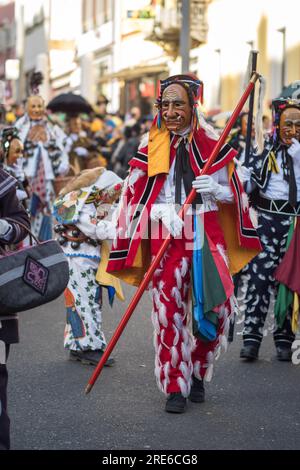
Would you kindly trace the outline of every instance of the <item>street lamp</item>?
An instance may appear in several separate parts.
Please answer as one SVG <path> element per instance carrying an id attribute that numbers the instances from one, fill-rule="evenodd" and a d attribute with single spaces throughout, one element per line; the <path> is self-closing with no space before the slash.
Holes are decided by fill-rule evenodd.
<path id="1" fill-rule="evenodd" d="M 180 34 L 180 53 L 182 62 L 181 63 L 181 71 L 183 74 L 189 72 L 190 60 L 189 56 L 190 54 L 190 1 L 182 1 L 181 6 L 181 10 L 182 20 Z"/>

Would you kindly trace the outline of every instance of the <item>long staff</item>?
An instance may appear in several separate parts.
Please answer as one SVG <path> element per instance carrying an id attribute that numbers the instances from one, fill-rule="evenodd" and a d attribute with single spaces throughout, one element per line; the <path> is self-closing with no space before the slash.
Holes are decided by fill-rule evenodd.
<path id="1" fill-rule="evenodd" d="M 254 106 L 255 90 L 254 87 L 250 95 L 249 102 L 249 108 L 247 126 L 246 142 L 245 153 L 245 157 L 244 162 L 245 166 L 249 166 L 250 150 L 251 147 L 252 133 L 253 118 Z M 258 51 L 252 49 L 251 54 L 251 76 L 256 72 Z"/>
<path id="2" fill-rule="evenodd" d="M 100 373 L 103 368 L 106 361 L 110 355 L 127 324 L 145 290 L 152 278 L 153 274 L 161 260 L 171 241 L 172 237 L 169 233 L 167 237 L 163 242 L 156 256 L 152 262 L 140 285 L 132 299 L 128 307 L 105 350 L 88 383 L 85 390 L 86 395 L 90 392 Z M 225 142 L 227 137 L 240 113 L 249 95 L 253 89 L 260 74 L 254 73 L 247 87 L 239 101 L 227 124 L 224 129 L 211 154 L 204 166 L 201 175 L 205 175 L 215 160 Z M 189 194 L 178 214 L 183 219 L 188 206 L 192 203 L 196 195 L 196 190 L 193 188 Z"/>

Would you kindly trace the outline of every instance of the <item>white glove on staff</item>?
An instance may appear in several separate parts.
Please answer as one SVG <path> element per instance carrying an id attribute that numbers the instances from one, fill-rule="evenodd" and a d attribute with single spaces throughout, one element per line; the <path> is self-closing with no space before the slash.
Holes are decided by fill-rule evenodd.
<path id="1" fill-rule="evenodd" d="M 240 174 L 242 181 L 242 183 L 246 183 L 250 181 L 251 179 L 252 168 L 244 167 L 246 166 L 241 165 L 239 169 L 240 169 Z"/>
<path id="2" fill-rule="evenodd" d="M 11 229 L 11 225 L 4 219 L 0 219 L 0 236 L 2 237 L 8 234 L 9 230 Z"/>
<path id="3" fill-rule="evenodd" d="M 300 156 L 300 144 L 298 140 L 294 138 L 292 139 L 292 143 L 288 150 L 289 155 L 293 158 L 299 158 Z"/>
<path id="4" fill-rule="evenodd" d="M 193 188 L 195 189 L 197 193 L 204 194 L 208 194 L 214 197 L 215 199 L 220 201 L 224 199 L 227 199 L 228 195 L 228 189 L 231 189 L 227 186 L 223 186 L 216 182 L 212 176 L 206 175 L 203 175 L 196 177 L 192 184 Z"/>
<path id="5" fill-rule="evenodd" d="M 175 208 L 173 204 L 165 204 L 154 204 L 151 209 L 150 215 L 150 219 L 154 221 L 162 221 L 164 225 L 172 236 L 175 237 L 179 236 L 181 232 L 184 225 L 183 221 L 177 214 Z"/>

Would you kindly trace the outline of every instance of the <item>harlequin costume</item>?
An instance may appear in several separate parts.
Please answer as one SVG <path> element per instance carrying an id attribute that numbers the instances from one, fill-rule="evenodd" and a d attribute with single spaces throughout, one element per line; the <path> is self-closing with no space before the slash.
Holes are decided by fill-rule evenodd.
<path id="1" fill-rule="evenodd" d="M 300 211 L 300 100 L 278 99 L 273 101 L 273 132 L 272 139 L 267 140 L 262 153 L 254 157 L 253 163 L 245 189 L 256 193 L 255 201 L 258 218 L 258 230 L 263 248 L 262 252 L 257 255 L 243 271 L 242 282 L 245 286 L 240 297 L 244 305 L 245 317 L 243 334 L 244 346 L 241 351 L 241 357 L 248 360 L 257 360 L 263 336 L 272 331 L 278 360 L 290 361 L 292 354 L 291 347 L 299 326 L 299 308 L 298 263 L 299 255 L 297 251 L 299 236 L 299 230 L 298 223 Z M 284 142 L 282 135 L 284 125 L 279 122 L 284 112 L 294 108 L 298 113 L 295 137 L 293 144 Z M 275 315 L 275 321 L 271 321 L 269 325 L 265 325 L 266 318 L 271 305 L 272 294 L 275 298 L 275 307 L 270 309 Z"/>
<path id="2" fill-rule="evenodd" d="M 194 316 L 197 337 L 192 337 L 187 326 L 189 313 L 190 289 L 200 275 L 201 266 L 194 263 L 195 247 L 195 230 L 185 230 L 180 237 L 174 238 L 154 275 L 151 290 L 153 298 L 152 320 L 154 325 L 155 373 L 159 388 L 168 396 L 180 393 L 184 398 L 190 395 L 192 381 L 211 378 L 214 358 L 220 353 L 221 346 L 226 347 L 226 336 L 235 306 L 232 281 L 230 274 L 239 271 L 259 250 L 260 244 L 249 214 L 247 199 L 234 168 L 232 160 L 236 153 L 230 146 L 224 145 L 208 173 L 220 180 L 225 177 L 228 196 L 233 204 L 223 204 L 215 199 L 203 196 L 203 203 L 187 217 L 185 224 L 191 228 L 195 223 L 204 225 L 205 243 L 214 259 L 214 266 L 219 266 L 219 276 L 223 290 L 219 300 L 206 298 L 201 302 L 200 296 L 195 300 L 196 289 L 193 288 L 194 311 L 198 309 L 198 318 Z M 170 132 L 161 120 L 160 108 L 149 134 L 141 144 L 137 153 L 130 162 L 130 167 L 119 209 L 117 236 L 114 241 L 107 270 L 128 283 L 138 286 L 162 242 L 163 237 L 159 232 L 162 228 L 161 222 L 154 223 L 150 222 L 152 211 L 164 200 L 175 202 L 173 175 L 183 150 L 193 172 L 192 179 L 199 175 L 216 143 L 216 138 L 212 130 L 201 117 L 197 118 L 195 107 L 197 103 L 200 82 L 188 76 L 172 77 L 162 82 L 159 104 L 163 93 L 172 82 L 190 89 L 195 100 L 190 129 L 187 135 L 181 135 Z M 201 273 L 208 282 L 209 274 L 202 267 Z M 210 285 L 206 292 L 214 292 L 214 287 Z M 193 186 L 190 182 L 190 187 L 185 190 L 186 195 Z"/>
<path id="3" fill-rule="evenodd" d="M 102 330 L 102 292 L 104 287 L 107 289 L 111 306 L 115 293 L 122 300 L 124 300 L 119 280 L 107 274 L 105 270 L 108 260 L 109 246 L 105 240 L 114 237 L 114 227 L 113 222 L 107 220 L 107 212 L 112 203 L 119 197 L 122 186 L 122 180 L 112 172 L 100 167 L 92 170 L 86 170 L 80 174 L 63 189 L 54 205 L 54 215 L 59 224 L 54 229 L 59 235 L 58 240 L 61 244 L 69 262 L 70 272 L 70 280 L 65 293 L 65 302 L 67 314 L 67 321 L 65 329 L 64 347 L 71 352 L 69 357 L 94 364 L 98 362 L 106 344 L 105 336 Z"/>

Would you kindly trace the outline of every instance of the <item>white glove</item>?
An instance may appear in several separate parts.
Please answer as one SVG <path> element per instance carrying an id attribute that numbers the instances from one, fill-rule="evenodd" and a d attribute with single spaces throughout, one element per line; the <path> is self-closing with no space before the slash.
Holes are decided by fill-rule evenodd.
<path id="1" fill-rule="evenodd" d="M 75 148 L 74 151 L 79 157 L 86 157 L 88 154 L 88 150 L 86 148 L 79 146 Z"/>
<path id="2" fill-rule="evenodd" d="M 183 221 L 177 214 L 175 208 L 173 204 L 154 204 L 151 209 L 150 216 L 151 220 L 156 221 L 161 220 L 169 232 L 173 237 L 179 236 L 181 232 L 184 225 Z"/>
<path id="3" fill-rule="evenodd" d="M 0 236 L 2 237 L 6 235 L 8 235 L 7 234 L 11 228 L 11 225 L 4 219 L 0 219 Z"/>
<path id="4" fill-rule="evenodd" d="M 196 192 L 202 194 L 210 194 L 218 200 L 222 198 L 223 192 L 223 187 L 214 180 L 215 179 L 208 175 L 202 175 L 204 176 L 199 176 L 193 181 L 192 185 Z"/>
<path id="5" fill-rule="evenodd" d="M 242 183 L 246 183 L 250 181 L 251 179 L 252 168 L 244 167 L 246 166 L 241 165 L 239 169 L 240 171 L 239 177 L 240 175 L 241 177 Z"/>
<path id="6" fill-rule="evenodd" d="M 98 221 L 96 228 L 96 236 L 98 240 L 114 239 L 116 234 L 116 228 L 114 224 L 110 221 L 107 221 L 103 220 L 99 222 Z"/>
<path id="7" fill-rule="evenodd" d="M 62 161 L 59 166 L 57 171 L 60 176 L 64 176 L 68 173 L 69 169 L 69 162 L 63 161 Z"/>
<path id="8" fill-rule="evenodd" d="M 288 150 L 289 155 L 293 158 L 299 158 L 300 156 L 300 144 L 298 140 L 294 138 L 292 139 L 292 143 Z"/>

